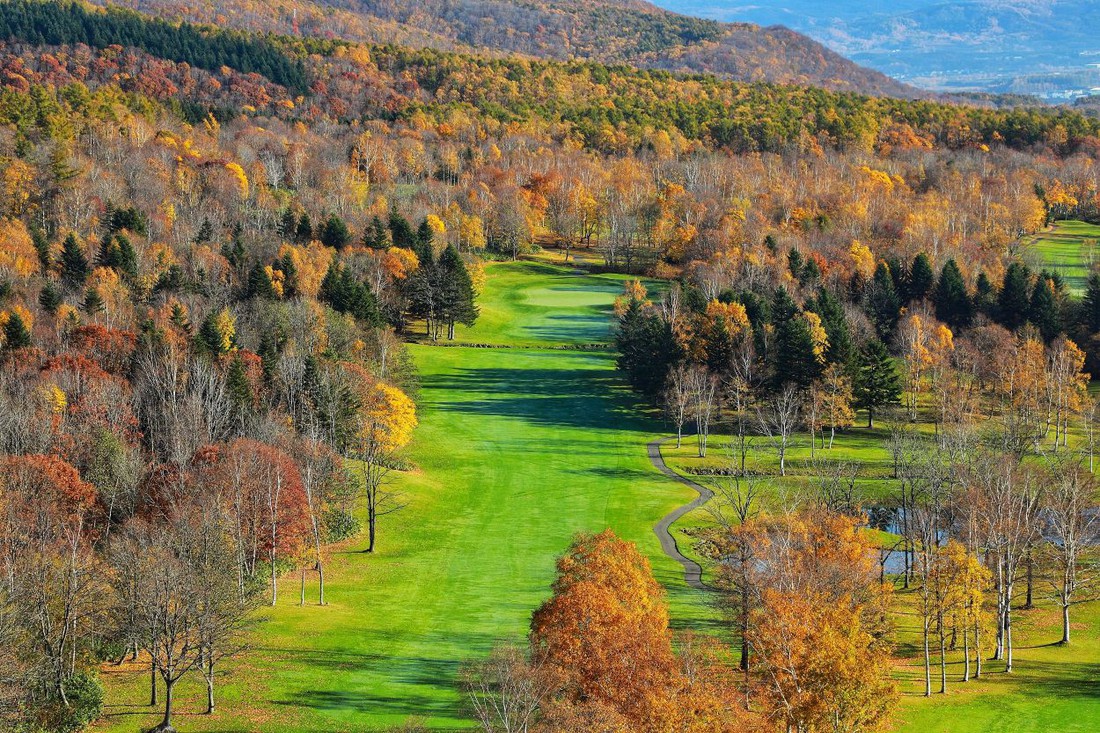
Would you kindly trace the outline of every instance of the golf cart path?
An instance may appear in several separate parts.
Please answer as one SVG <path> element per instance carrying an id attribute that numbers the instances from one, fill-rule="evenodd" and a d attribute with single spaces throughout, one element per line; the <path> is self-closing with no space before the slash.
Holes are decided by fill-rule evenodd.
<path id="1" fill-rule="evenodd" d="M 697 498 L 669 513 L 655 525 L 654 530 L 665 553 L 683 566 L 686 585 L 698 590 L 707 590 L 707 586 L 702 581 L 702 569 L 699 564 L 682 554 L 675 538 L 671 532 L 671 525 L 688 513 L 703 505 L 714 496 L 713 491 L 679 474 L 667 466 L 661 452 L 661 445 L 673 438 L 666 437 L 653 440 L 647 446 L 649 460 L 656 469 L 667 477 L 691 488 L 699 494 Z"/>

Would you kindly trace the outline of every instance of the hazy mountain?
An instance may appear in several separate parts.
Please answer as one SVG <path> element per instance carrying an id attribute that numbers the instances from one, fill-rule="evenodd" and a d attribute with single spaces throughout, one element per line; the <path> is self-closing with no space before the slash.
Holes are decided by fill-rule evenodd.
<path id="1" fill-rule="evenodd" d="M 930 0 L 897 0 L 890 3 L 806 0 L 765 0 L 749 3 L 738 0 L 659 0 L 660 5 L 676 11 L 727 21 L 744 21 L 767 25 L 780 24 L 807 34 L 855 61 L 921 87 L 942 90 L 973 90 L 1035 94 L 1051 99 L 1082 95 L 1100 84 L 1100 37 L 1096 25 L 1100 17 L 1100 0 L 972 0 L 961 2 L 937 2 Z"/>

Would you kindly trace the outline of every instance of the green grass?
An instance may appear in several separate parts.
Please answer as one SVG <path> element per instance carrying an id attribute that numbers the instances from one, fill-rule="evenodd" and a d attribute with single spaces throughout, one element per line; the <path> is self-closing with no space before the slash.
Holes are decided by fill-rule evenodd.
<path id="1" fill-rule="evenodd" d="M 1100 226 L 1078 221 L 1062 221 L 1056 223 L 1050 228 L 1032 238 L 1027 244 L 1027 250 L 1037 267 L 1056 270 L 1064 277 L 1071 292 L 1077 295 L 1084 294 L 1088 277 L 1094 264 L 1100 261 L 1100 249 L 1096 246 L 1100 238 Z"/>
<path id="2" fill-rule="evenodd" d="M 421 423 L 409 456 L 419 469 L 398 479 L 410 506 L 382 522 L 378 555 L 362 555 L 360 538 L 333 550 L 329 565 L 328 607 L 297 607 L 298 576 L 282 579 L 280 606 L 266 611 L 247 654 L 227 667 L 216 716 L 197 715 L 203 698 L 196 679 L 187 681 L 179 691 L 177 728 L 189 731 L 358 731 L 385 728 L 419 715 L 434 729 L 468 727 L 453 681 L 463 661 L 483 655 L 496 640 L 522 641 L 533 609 L 547 596 L 555 559 L 576 531 L 611 528 L 639 545 L 669 593 L 673 622 L 679 628 L 715 629 L 718 614 L 700 594 L 685 588 L 679 566 L 661 554 L 652 526 L 664 513 L 694 497 L 693 492 L 656 474 L 646 458 L 645 442 L 669 428 L 642 411 L 615 374 L 612 352 L 553 350 L 550 346 L 606 341 L 611 304 L 625 277 L 576 275 L 569 269 L 527 262 L 489 265 L 480 323 L 457 334 L 462 342 L 503 344 L 525 348 L 410 347 L 423 376 Z M 1043 646 L 1058 637 L 1057 614 L 1045 599 L 1037 609 L 1017 615 L 1017 671 L 1009 677 L 990 664 L 984 681 L 953 685 L 947 697 L 922 698 L 915 619 L 899 612 L 899 682 L 904 692 L 896 729 L 903 733 L 1093 730 L 1100 714 L 1100 603 L 1076 609 L 1076 639 L 1072 647 Z M 110 705 L 98 729 L 130 733 L 153 725 L 159 716 L 147 706 L 147 672 L 126 667 L 105 669 Z M 860 462 L 860 482 L 872 502 L 892 489 L 885 430 L 857 427 L 837 437 L 836 448 L 818 454 Z M 803 434 L 789 454 L 788 478 L 773 480 L 772 502 L 810 491 L 808 439 Z M 718 436 L 707 460 L 696 459 L 693 437 L 681 449 L 665 448 L 669 464 L 680 469 L 726 462 Z M 776 458 L 765 441 L 758 438 L 750 461 L 755 471 L 777 474 Z M 681 533 L 709 520 L 700 509 L 673 528 Z"/>
<path id="3" fill-rule="evenodd" d="M 445 348 L 420 345 L 410 347 L 422 374 L 422 419 L 410 457 L 419 468 L 397 484 L 410 503 L 406 510 L 382 520 L 378 555 L 358 554 L 361 540 L 335 552 L 329 570 L 328 607 L 297 607 L 298 576 L 283 578 L 280 603 L 253 636 L 251 652 L 230 667 L 220 713 L 212 718 L 183 714 L 176 726 L 184 730 L 349 731 L 391 726 L 419 714 L 434 728 L 466 725 L 454 681 L 461 662 L 485 653 L 496 640 L 523 641 L 532 611 L 548 594 L 556 559 L 575 532 L 610 528 L 638 544 L 669 591 L 675 625 L 698 627 L 712 615 L 699 594 L 685 587 L 678 565 L 662 555 L 652 527 L 666 512 L 694 497 L 691 491 L 656 474 L 646 459 L 645 444 L 662 426 L 646 417 L 616 375 L 611 352 L 526 349 Z M 483 321 L 459 337 L 470 342 L 544 345 L 607 340 L 610 304 L 623 278 L 582 276 L 544 265 L 520 263 L 490 266 Z M 102 729 L 131 732 L 155 723 L 156 714 L 142 704 L 147 696 L 145 672 L 109 669 L 109 716 Z M 179 707 L 185 714 L 202 708 L 195 680 L 180 689 Z"/>

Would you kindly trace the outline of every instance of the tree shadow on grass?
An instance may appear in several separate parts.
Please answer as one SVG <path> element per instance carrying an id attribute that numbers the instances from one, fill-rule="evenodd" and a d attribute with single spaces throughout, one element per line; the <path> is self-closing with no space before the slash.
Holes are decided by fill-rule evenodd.
<path id="1" fill-rule="evenodd" d="M 612 371 L 590 369 L 506 368 L 494 367 L 461 368 L 422 379 L 422 391 L 432 410 L 487 415 L 520 419 L 535 425 L 603 430 L 608 429 L 641 431 L 652 430 L 654 426 L 652 420 L 635 408 L 633 396 Z M 462 395 L 490 395 L 488 399 L 452 400 L 438 398 L 444 392 L 455 392 Z"/>

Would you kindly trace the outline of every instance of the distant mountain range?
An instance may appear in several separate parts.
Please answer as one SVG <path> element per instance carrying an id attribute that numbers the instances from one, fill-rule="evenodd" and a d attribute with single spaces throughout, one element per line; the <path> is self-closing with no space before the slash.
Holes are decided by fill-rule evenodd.
<path id="1" fill-rule="evenodd" d="M 960 2 L 939 2 L 932 0 L 892 0 L 888 3 L 846 0 L 660 0 L 659 4 L 673 11 L 731 22 L 751 22 L 765 26 L 782 25 L 807 34 L 850 59 L 919 87 L 941 91 L 979 91 L 1036 95 L 1054 102 L 1081 96 L 1100 86 L 1100 0 L 967 0 Z"/>
<path id="2" fill-rule="evenodd" d="M 859 65 L 806 36 L 784 28 L 764 28 L 748 23 L 728 23 L 673 13 L 637 0 L 121 0 L 110 3 L 169 18 L 238 28 L 449 50 L 515 54 L 558 60 L 586 60 L 687 73 L 710 73 L 736 80 L 812 86 L 884 96 L 917 97 L 925 93 Z"/>

